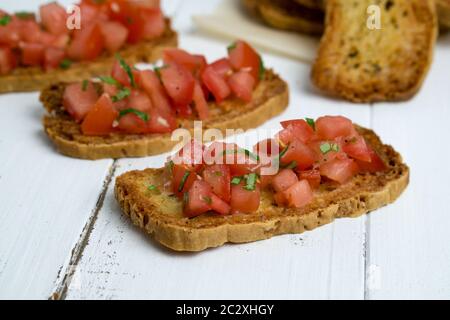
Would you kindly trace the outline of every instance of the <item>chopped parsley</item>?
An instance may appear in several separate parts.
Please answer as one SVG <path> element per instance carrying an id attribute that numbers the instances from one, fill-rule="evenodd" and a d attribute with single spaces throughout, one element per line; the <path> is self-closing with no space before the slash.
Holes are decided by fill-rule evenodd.
<path id="1" fill-rule="evenodd" d="M 259 56 L 259 79 L 262 80 L 264 79 L 265 74 L 266 70 L 265 67 L 264 62 L 261 56 Z"/>
<path id="2" fill-rule="evenodd" d="M 325 142 L 327 143 L 323 143 L 320 147 L 321 152 L 324 154 L 326 154 L 333 151 L 334 152 L 339 152 L 339 148 L 338 144 L 334 143 Z"/>
<path id="3" fill-rule="evenodd" d="M 207 196 L 203 196 L 202 199 L 204 202 L 210 205 L 212 204 L 212 200 L 211 197 Z"/>
<path id="4" fill-rule="evenodd" d="M 289 145 L 284 149 L 283 149 L 281 153 L 279 155 L 278 159 L 281 160 L 287 152 L 289 149 L 290 145 Z"/>
<path id="5" fill-rule="evenodd" d="M 284 168 L 286 169 L 295 169 L 298 165 L 299 164 L 295 161 L 293 161 Z"/>
<path id="6" fill-rule="evenodd" d="M 63 59 L 60 64 L 61 65 L 59 65 L 61 69 L 65 69 L 65 70 L 70 68 L 73 62 L 69 59 Z"/>
<path id="7" fill-rule="evenodd" d="M 186 171 L 185 174 L 184 174 L 182 179 L 178 188 L 178 192 L 182 192 L 187 181 L 187 180 L 189 177 L 191 173 L 190 171 Z"/>
<path id="8" fill-rule="evenodd" d="M 158 187 L 157 186 L 152 184 L 153 185 L 149 185 L 147 189 L 151 192 L 155 194 L 161 194 L 161 193 Z"/>
<path id="9" fill-rule="evenodd" d="M 110 85 L 120 86 L 119 82 L 115 79 L 109 76 L 100 76 L 99 79 L 103 82 Z"/>
<path id="10" fill-rule="evenodd" d="M 307 118 L 305 119 L 308 125 L 315 131 L 316 129 L 315 120 L 310 118 Z"/>
<path id="11" fill-rule="evenodd" d="M 237 45 L 237 44 L 238 43 L 234 42 L 227 47 L 228 52 L 229 52 L 235 49 Z"/>
<path id="12" fill-rule="evenodd" d="M 131 68 L 119 54 L 116 54 L 116 58 L 117 58 L 123 70 L 128 74 L 130 81 L 132 87 L 136 87 L 136 85 L 133 73 Z"/>
<path id="13" fill-rule="evenodd" d="M 83 80 L 82 85 L 82 91 L 86 91 L 88 87 L 89 83 L 89 81 L 87 80 Z"/>
<path id="14" fill-rule="evenodd" d="M 4 15 L 4 16 L 0 18 L 0 26 L 4 26 L 8 25 L 11 21 L 12 17 L 8 15 Z"/>
<path id="15" fill-rule="evenodd" d="M 131 92 L 129 88 L 122 88 L 122 89 L 118 91 L 118 92 L 114 97 L 113 95 L 112 100 L 113 102 L 117 102 L 122 100 L 130 96 Z"/>
<path id="16" fill-rule="evenodd" d="M 167 170 L 168 168 L 169 174 L 173 175 L 171 174 L 173 174 L 174 163 L 171 159 L 168 163 L 167 161 L 166 168 Z"/>
<path id="17" fill-rule="evenodd" d="M 241 183 L 242 179 L 241 177 L 235 177 L 231 180 L 231 184 L 234 185 L 239 185 Z"/>
<path id="18" fill-rule="evenodd" d="M 257 181 L 258 177 L 256 173 L 250 173 L 252 174 L 248 174 L 246 180 L 246 184 L 244 187 L 245 190 L 250 191 L 254 191 L 256 188 Z"/>
<path id="19" fill-rule="evenodd" d="M 128 108 L 130 109 L 127 109 L 120 111 L 119 115 L 119 119 L 128 114 L 134 114 L 144 121 L 147 122 L 149 119 L 148 114 L 132 108 Z"/>

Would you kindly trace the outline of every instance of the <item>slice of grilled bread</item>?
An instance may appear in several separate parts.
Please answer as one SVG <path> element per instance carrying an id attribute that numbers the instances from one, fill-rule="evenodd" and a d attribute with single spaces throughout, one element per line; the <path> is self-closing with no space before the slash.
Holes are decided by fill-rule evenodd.
<path id="1" fill-rule="evenodd" d="M 267 24 L 275 28 L 286 30 L 295 31 L 310 34 L 321 34 L 324 28 L 323 25 L 324 15 L 321 10 L 315 10 L 298 4 L 290 0 L 243 0 L 245 7 L 254 15 L 262 19 Z"/>
<path id="2" fill-rule="evenodd" d="M 321 9 L 323 10 L 325 6 L 325 0 L 291 0 L 296 2 L 299 4 L 310 8 L 317 9 Z"/>
<path id="3" fill-rule="evenodd" d="M 160 154 L 170 151 L 178 142 L 171 140 L 171 134 L 158 134 L 136 135 L 116 133 L 103 137 L 86 136 L 82 134 L 80 125 L 73 120 L 63 108 L 62 101 L 64 90 L 67 84 L 60 83 L 51 86 L 42 91 L 40 99 L 49 113 L 44 116 L 43 123 L 46 133 L 62 154 L 73 157 L 93 160 L 107 158 L 142 157 Z M 237 99 L 229 99 L 218 105 L 211 102 L 209 106 L 211 115 L 209 120 L 204 122 L 204 129 L 214 128 L 220 130 L 225 134 L 227 129 L 247 129 L 256 127 L 285 110 L 289 101 L 289 92 L 288 85 L 278 75 L 267 69 L 264 79 L 258 85 L 253 94 L 252 102 L 245 103 Z M 179 127 L 193 130 L 193 119 L 179 120 Z"/>
<path id="4" fill-rule="evenodd" d="M 440 24 L 442 28 L 447 30 L 450 29 L 450 0 L 436 0 L 437 8 L 438 15 Z"/>
<path id="5" fill-rule="evenodd" d="M 328 183 L 322 184 L 312 204 L 300 209 L 281 208 L 274 204 L 273 193 L 269 190 L 263 191 L 261 204 L 259 210 L 252 214 L 223 216 L 208 214 L 191 219 L 184 217 L 182 213 L 182 202 L 175 197 L 163 192 L 159 194 L 149 190 L 150 185 L 158 186 L 159 190 L 164 190 L 164 169 L 150 169 L 143 171 L 132 171 L 117 178 L 115 186 L 115 196 L 124 214 L 130 218 L 134 224 L 165 246 L 177 251 L 199 251 L 229 243 L 244 243 L 267 239 L 277 235 L 297 233 L 302 233 L 332 222 L 335 218 L 356 217 L 394 202 L 409 184 L 409 168 L 403 163 L 400 155 L 391 147 L 383 144 L 373 131 L 357 127 L 358 130 L 383 159 L 389 168 L 385 171 L 374 174 L 358 174 L 347 184 L 339 186 Z"/>
<path id="6" fill-rule="evenodd" d="M 344 0 L 328 0 L 327 5 L 326 30 L 321 42 L 318 55 L 312 70 L 312 79 L 314 84 L 325 93 L 355 102 L 370 102 L 404 100 L 410 98 L 419 90 L 431 64 L 438 30 L 437 27 L 434 0 L 383 0 L 379 1 L 371 0 L 350 1 Z M 381 14 L 381 29 L 370 29 L 367 24 L 369 18 L 368 7 L 373 4 L 380 4 Z"/>
<path id="7" fill-rule="evenodd" d="M 114 54 L 105 53 L 99 58 L 94 61 L 73 63 L 68 69 L 58 69 L 45 72 L 39 67 L 20 67 L 14 70 L 11 74 L 0 76 L 0 93 L 15 92 L 38 91 L 43 89 L 55 83 L 63 81 L 68 82 L 75 82 L 95 76 L 106 74 L 109 72 L 115 58 Z M 160 37 L 154 40 L 141 42 L 133 45 L 127 45 L 118 52 L 122 57 L 131 63 L 146 62 L 154 62 L 162 56 L 162 51 L 169 47 L 176 47 L 178 43 L 178 37 L 176 32 L 171 29 L 171 25 L 169 20 L 167 20 L 167 26 L 164 34 Z"/>

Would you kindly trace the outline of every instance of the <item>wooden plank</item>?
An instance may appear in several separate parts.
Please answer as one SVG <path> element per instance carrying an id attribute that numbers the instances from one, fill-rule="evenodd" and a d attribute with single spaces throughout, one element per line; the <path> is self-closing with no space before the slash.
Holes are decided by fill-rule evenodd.
<path id="1" fill-rule="evenodd" d="M 71 251 L 96 203 L 105 177 L 112 162 L 111 160 L 93 162 L 76 160 L 61 156 L 53 148 L 43 133 L 41 122 L 43 109 L 38 102 L 38 93 L 30 94 L 13 94 L 0 96 L 0 178 L 0 233 L 2 237 L 0 244 L 0 298 L 30 298 L 45 299 L 51 294 L 58 274 L 68 262 Z"/>
<path id="2" fill-rule="evenodd" d="M 423 88 L 416 98 L 408 102 L 396 105 L 382 104 L 374 107 L 373 125 L 385 141 L 395 146 L 402 154 L 411 169 L 411 182 L 407 191 L 397 203 L 384 209 L 370 217 L 368 265 L 371 271 L 366 297 L 373 299 L 438 299 L 450 297 L 450 250 L 448 246 L 450 239 L 450 218 L 448 205 L 450 173 L 446 166 L 450 161 L 450 150 L 447 146 L 450 132 L 448 122 L 450 118 L 450 94 L 448 80 L 450 65 L 450 35 L 440 39 L 432 69 Z"/>
<path id="3" fill-rule="evenodd" d="M 274 298 L 278 299 L 311 298 L 347 298 L 362 299 L 364 295 L 364 219 L 343 220 L 310 233 L 278 237 L 271 240 L 246 245 L 231 245 L 197 254 L 176 254 L 162 248 L 134 227 L 121 215 L 110 186 L 104 204 L 71 282 L 67 294 L 68 299 L 120 299 L 138 298 L 205 299 Z M 308 82 L 309 66 L 269 55 L 264 55 L 266 65 L 274 67 L 291 85 L 291 104 L 289 110 L 279 117 L 268 122 L 263 128 L 278 129 L 280 120 L 309 116 L 314 117 L 325 114 L 345 114 L 364 126 L 370 124 L 370 107 L 356 107 L 344 102 L 336 102 L 313 94 Z M 204 53 L 212 60 L 225 54 L 225 44 L 182 34 L 182 47 Z M 162 166 L 167 155 L 143 159 L 125 159 L 118 162 L 117 175 L 130 170 Z M 236 140 L 247 145 L 253 143 L 244 137 L 253 136 L 254 131 Z"/>

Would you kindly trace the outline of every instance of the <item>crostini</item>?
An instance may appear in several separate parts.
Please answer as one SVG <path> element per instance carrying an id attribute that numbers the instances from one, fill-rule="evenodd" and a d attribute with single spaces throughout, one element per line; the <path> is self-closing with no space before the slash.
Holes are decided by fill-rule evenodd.
<path id="1" fill-rule="evenodd" d="M 168 248 L 178 251 L 200 251 L 228 243 L 244 243 L 271 238 L 276 235 L 304 232 L 332 222 L 335 218 L 357 217 L 393 202 L 399 197 L 409 183 L 409 168 L 402 162 L 402 158 L 392 147 L 383 144 L 374 132 L 355 125 L 348 118 L 325 116 L 315 121 L 311 119 L 282 122 L 284 128 L 275 138 L 258 143 L 252 151 L 241 149 L 232 144 L 214 143 L 207 147 L 194 141 L 170 158 L 164 168 L 129 172 L 116 179 L 115 196 L 123 212 L 137 226 Z M 263 169 L 274 165 L 277 170 L 264 173 Z"/>
<path id="2" fill-rule="evenodd" d="M 54 83 L 62 81 L 73 82 L 107 73 L 114 60 L 114 56 L 117 52 L 131 63 L 142 61 L 152 62 L 160 58 L 163 49 L 177 46 L 177 34 L 171 28 L 169 20 L 164 17 L 159 5 L 159 0 L 145 0 L 141 1 L 121 0 L 96 1 L 91 0 L 83 0 L 75 6 L 72 14 L 68 14 L 65 8 L 55 2 L 40 6 L 38 19 L 35 13 L 23 12 L 9 13 L 0 10 L 0 93 L 40 90 Z"/>
<path id="3" fill-rule="evenodd" d="M 254 128 L 283 111 L 288 105 L 288 85 L 271 70 L 266 70 L 259 54 L 247 42 L 237 41 L 228 48 L 228 56 L 209 64 L 203 55 L 194 55 L 180 49 L 170 49 L 163 51 L 163 65 L 152 70 L 136 70 L 118 55 L 109 76 L 102 76 L 95 80 L 75 83 L 63 83 L 55 84 L 42 91 L 41 100 L 48 111 L 43 120 L 45 131 L 61 153 L 68 156 L 86 159 L 141 157 L 159 154 L 170 151 L 178 142 L 171 139 L 171 134 L 175 129 L 182 128 L 194 130 L 194 120 L 201 120 L 204 129 L 214 128 L 220 130 L 225 134 L 227 129 L 243 129 Z"/>

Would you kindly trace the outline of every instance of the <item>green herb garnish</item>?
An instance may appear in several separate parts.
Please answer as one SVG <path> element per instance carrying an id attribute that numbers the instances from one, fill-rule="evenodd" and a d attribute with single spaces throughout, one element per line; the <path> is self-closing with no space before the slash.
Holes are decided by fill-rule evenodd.
<path id="1" fill-rule="evenodd" d="M 174 162 L 171 160 L 166 164 L 166 168 L 169 170 L 169 174 L 172 175 L 173 175 Z"/>
<path id="2" fill-rule="evenodd" d="M 155 73 L 160 80 L 161 80 L 161 70 L 168 67 L 166 66 L 168 65 L 164 65 L 160 67 L 155 67 L 154 70 Z"/>
<path id="3" fill-rule="evenodd" d="M 217 172 L 216 170 L 215 175 L 219 177 L 223 176 L 222 172 L 218 171 Z"/>
<path id="4" fill-rule="evenodd" d="M 229 52 L 235 49 L 237 45 L 237 42 L 234 42 L 227 47 L 227 51 Z"/>
<path id="5" fill-rule="evenodd" d="M 231 184 L 234 185 L 239 185 L 241 183 L 242 179 L 241 177 L 235 177 L 231 180 Z"/>
<path id="6" fill-rule="evenodd" d="M 35 17 L 34 13 L 30 12 L 22 11 L 18 12 L 17 12 L 14 14 L 17 18 L 22 19 L 24 20 L 33 18 Z"/>
<path id="7" fill-rule="evenodd" d="M 212 204 L 212 200 L 211 197 L 207 196 L 203 196 L 202 198 L 204 202 L 205 202 L 210 205 Z"/>
<path id="8" fill-rule="evenodd" d="M 284 149 L 283 149 L 281 153 L 279 155 L 278 159 L 281 160 L 287 152 L 289 149 L 290 145 L 289 145 Z"/>
<path id="9" fill-rule="evenodd" d="M 128 108 L 130 109 L 127 109 L 120 111 L 119 115 L 119 119 L 128 114 L 134 114 L 140 118 L 142 120 L 146 122 L 149 120 L 148 114 L 132 108 Z"/>
<path id="10" fill-rule="evenodd" d="M 161 194 L 161 193 L 158 187 L 154 185 L 149 185 L 147 189 L 151 192 L 157 194 Z"/>
<path id="11" fill-rule="evenodd" d="M 258 177 L 256 173 L 252 173 L 248 175 L 246 181 L 246 186 L 244 186 L 244 189 L 248 191 L 253 191 L 256 189 L 257 179 Z"/>
<path id="12" fill-rule="evenodd" d="M 10 18 L 12 17 L 8 15 L 4 15 L 4 16 L 0 18 L 0 26 L 5 26 L 9 24 L 12 18 Z"/>
<path id="13" fill-rule="evenodd" d="M 117 58 L 123 70 L 128 74 L 130 81 L 130 83 L 132 87 L 136 87 L 136 85 L 133 73 L 131 68 L 119 54 L 116 54 L 116 58 Z"/>
<path id="14" fill-rule="evenodd" d="M 119 82 L 115 79 L 109 76 L 100 76 L 99 79 L 103 82 L 110 85 L 120 86 Z"/>
<path id="15" fill-rule="evenodd" d="M 293 161 L 284 168 L 286 169 L 295 169 L 298 165 L 299 164 L 295 161 Z"/>
<path id="16" fill-rule="evenodd" d="M 339 152 L 339 147 L 336 143 L 332 143 L 326 142 L 327 143 L 323 143 L 320 147 L 321 152 L 324 154 L 326 154 L 333 151 L 335 152 Z"/>
<path id="17" fill-rule="evenodd" d="M 122 88 L 122 89 L 118 91 L 118 92 L 114 97 L 113 95 L 112 100 L 113 102 L 117 102 L 122 100 L 130 96 L 131 92 L 129 88 Z"/>
<path id="18" fill-rule="evenodd" d="M 266 70 L 265 67 L 264 62 L 261 56 L 259 56 L 259 79 L 262 80 L 264 79 L 265 74 Z"/>
<path id="19" fill-rule="evenodd" d="M 185 174 L 184 174 L 182 179 L 178 188 L 178 192 L 182 192 L 184 188 L 185 184 L 191 173 L 190 171 L 186 171 Z"/>
<path id="20" fill-rule="evenodd" d="M 86 91 L 88 87 L 89 83 L 89 81 L 87 80 L 83 80 L 82 85 L 82 91 Z"/>
<path id="21" fill-rule="evenodd" d="M 314 131 L 316 130 L 315 121 L 316 120 L 309 118 L 307 118 L 305 119 L 307 123 Z"/>
<path id="22" fill-rule="evenodd" d="M 223 155 L 236 154 L 244 154 L 249 157 L 257 161 L 261 160 L 259 159 L 261 158 L 257 155 L 253 153 L 248 150 L 244 149 L 238 149 L 236 150 L 227 150 L 223 151 Z"/>
<path id="23" fill-rule="evenodd" d="M 66 59 L 62 60 L 59 66 L 61 67 L 59 68 L 65 69 L 69 69 L 71 66 L 73 62 L 69 59 Z"/>

